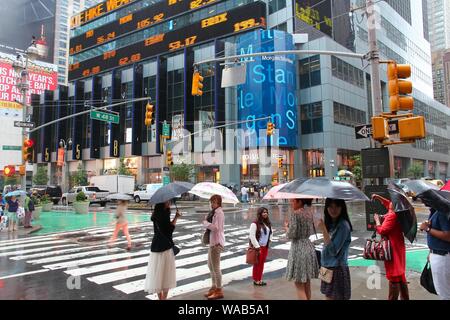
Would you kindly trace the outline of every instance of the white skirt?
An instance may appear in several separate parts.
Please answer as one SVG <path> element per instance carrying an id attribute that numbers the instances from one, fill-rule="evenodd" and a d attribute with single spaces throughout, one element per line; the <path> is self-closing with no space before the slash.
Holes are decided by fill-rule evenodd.
<path id="1" fill-rule="evenodd" d="M 150 294 L 168 290 L 176 287 L 176 272 L 175 257 L 172 248 L 162 252 L 150 252 L 148 267 L 144 287 L 144 291 L 150 293 Z"/>

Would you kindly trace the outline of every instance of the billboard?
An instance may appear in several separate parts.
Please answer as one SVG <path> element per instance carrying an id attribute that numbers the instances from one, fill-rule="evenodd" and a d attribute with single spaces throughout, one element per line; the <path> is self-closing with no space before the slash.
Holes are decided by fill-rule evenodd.
<path id="1" fill-rule="evenodd" d="M 42 56 L 40 60 L 51 63 L 53 63 L 54 53 L 55 25 L 56 0 L 16 0 L 8 1 L 7 5 L 0 6 L 0 19 L 2 27 L 0 34 L 0 51 L 12 54 L 26 50 L 31 45 L 32 35 L 37 39 L 37 46 Z"/>
<path id="2" fill-rule="evenodd" d="M 275 124 L 275 128 L 279 130 L 278 141 L 272 142 L 272 145 L 276 144 L 281 147 L 297 148 L 297 112 L 295 55 L 282 55 L 278 56 L 268 56 L 254 57 L 252 61 L 247 63 L 246 83 L 237 87 L 238 101 L 238 114 L 240 121 L 270 117 L 271 122 Z M 258 30 L 241 35 L 237 41 L 237 55 L 260 52 L 295 50 L 292 35 L 282 31 L 272 30 Z M 251 135 L 256 134 L 258 147 L 260 143 L 260 130 L 263 130 L 265 136 L 268 119 L 241 124 L 242 129 Z"/>
<path id="3" fill-rule="evenodd" d="M 22 102 L 22 95 L 16 86 L 16 82 L 18 75 L 14 70 L 12 66 L 13 62 L 16 60 L 16 56 L 2 53 L 0 51 L 0 114 L 11 116 L 17 114 L 17 107 L 13 107 L 12 102 Z M 35 61 L 33 62 L 29 62 L 29 73 L 28 78 L 30 87 L 27 94 L 27 104 L 31 104 L 31 94 L 41 94 L 46 90 L 55 90 L 57 87 L 57 67 L 58 66 L 42 62 Z"/>
<path id="4" fill-rule="evenodd" d="M 165 33 L 155 34 L 145 39 L 125 47 L 120 48 L 105 52 L 101 55 L 85 60 L 69 64 L 69 81 L 94 75 L 117 67 L 124 66 L 138 62 L 147 58 L 168 52 L 173 52 L 211 40 L 229 35 L 236 34 L 258 28 L 266 28 L 266 4 L 259 2 L 255 2 L 247 5 L 235 8 L 185 26 L 178 29 L 174 29 Z M 150 28 L 146 29 L 144 34 L 158 31 Z M 96 48 L 87 50 L 98 50 Z M 72 61 L 76 55 L 71 57 Z M 73 44 L 71 41 L 71 46 L 73 49 Z M 111 46 L 116 44 L 110 43 Z M 139 35 L 139 32 L 134 36 Z"/>
<path id="5" fill-rule="evenodd" d="M 332 11 L 331 0 L 296 0 L 295 5 L 295 14 L 297 19 L 313 27 L 331 37 L 332 37 L 332 29 L 333 25 L 332 16 Z"/>

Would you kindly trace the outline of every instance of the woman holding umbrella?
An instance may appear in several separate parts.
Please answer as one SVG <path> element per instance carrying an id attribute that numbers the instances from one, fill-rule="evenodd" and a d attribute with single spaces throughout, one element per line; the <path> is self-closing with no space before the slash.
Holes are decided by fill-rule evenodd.
<path id="1" fill-rule="evenodd" d="M 17 231 L 16 225 L 17 227 L 18 221 L 17 212 L 19 207 L 19 203 L 16 197 L 17 196 L 12 195 L 9 199 L 8 198 L 6 203 L 5 210 L 7 213 L 9 224 L 8 228 L 8 232 L 15 231 Z"/>
<path id="2" fill-rule="evenodd" d="M 322 266 L 333 271 L 331 283 L 321 282 L 321 292 L 326 296 L 327 300 L 349 300 L 351 296 L 351 282 L 350 273 L 347 260 L 349 247 L 351 239 L 352 226 L 348 214 L 346 204 L 344 200 L 327 198 L 325 202 L 324 217 L 324 222 L 321 218 L 318 222 L 318 228 L 323 232 L 324 242 L 324 247 L 321 254 Z"/>
<path id="3" fill-rule="evenodd" d="M 213 195 L 210 199 L 211 211 L 203 222 L 203 226 L 207 229 L 206 231 L 209 236 L 208 263 L 208 269 L 209 267 L 212 282 L 212 286 L 204 296 L 209 300 L 221 299 L 224 297 L 222 289 L 222 275 L 220 267 L 220 255 L 224 248 L 225 243 L 224 226 L 224 213 L 222 209 L 222 197 L 218 195 Z"/>
<path id="4" fill-rule="evenodd" d="M 406 251 L 402 227 L 398 220 L 391 201 L 380 196 L 381 195 L 374 194 L 371 200 L 379 200 L 388 211 L 388 212 L 384 217 L 382 224 L 378 214 L 373 215 L 376 225 L 376 232 L 390 240 L 392 253 L 392 259 L 389 261 L 384 261 L 386 272 L 386 277 L 389 282 L 389 291 L 388 300 L 398 300 L 400 294 L 401 300 L 409 300 L 409 294 L 406 276 Z"/>
<path id="5" fill-rule="evenodd" d="M 302 300 L 311 300 L 311 290 L 310 279 L 318 278 L 319 270 L 319 266 L 313 243 L 308 239 L 313 233 L 313 218 L 312 214 L 306 205 L 310 206 L 313 199 L 290 199 L 291 205 L 294 211 L 292 215 L 289 224 L 286 220 L 284 227 L 288 238 L 292 240 L 289 252 L 286 274 L 286 279 L 290 281 L 294 280 L 297 291 L 298 298 Z"/>
<path id="6" fill-rule="evenodd" d="M 168 295 L 169 289 L 176 288 L 176 274 L 175 257 L 173 249 L 174 244 L 172 239 L 172 235 L 178 219 L 181 215 L 177 209 L 174 220 L 170 221 L 170 202 L 168 202 L 156 204 L 151 218 L 154 226 L 154 234 L 151 245 L 151 250 L 145 283 L 144 290 L 150 294 L 157 293 L 160 300 L 166 300 Z"/>

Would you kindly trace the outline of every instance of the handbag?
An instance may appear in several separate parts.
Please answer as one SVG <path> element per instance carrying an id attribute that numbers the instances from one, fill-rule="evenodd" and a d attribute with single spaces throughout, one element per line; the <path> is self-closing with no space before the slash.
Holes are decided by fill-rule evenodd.
<path id="1" fill-rule="evenodd" d="M 334 270 L 330 269 L 324 267 L 321 267 L 319 270 L 319 279 L 323 281 L 328 284 L 332 282 L 333 276 L 333 271 Z"/>
<path id="2" fill-rule="evenodd" d="M 427 263 L 424 268 L 423 270 L 420 278 L 420 282 L 421 286 L 425 288 L 428 292 L 433 294 L 437 294 L 434 284 L 433 279 L 430 263 L 428 260 Z"/>
<path id="3" fill-rule="evenodd" d="M 370 260 L 389 261 L 392 259 L 391 244 L 389 239 L 383 237 L 379 240 L 376 239 L 376 232 L 375 230 L 371 238 L 372 239 L 367 239 L 364 247 L 363 258 Z"/>
<path id="4" fill-rule="evenodd" d="M 252 265 L 253 265 L 257 264 L 259 260 L 259 256 L 260 252 L 259 249 L 256 248 L 251 245 L 250 245 L 246 253 L 246 263 Z"/>
<path id="5" fill-rule="evenodd" d="M 201 241 L 202 245 L 207 246 L 209 245 L 210 231 L 211 230 L 207 229 L 202 236 Z"/>

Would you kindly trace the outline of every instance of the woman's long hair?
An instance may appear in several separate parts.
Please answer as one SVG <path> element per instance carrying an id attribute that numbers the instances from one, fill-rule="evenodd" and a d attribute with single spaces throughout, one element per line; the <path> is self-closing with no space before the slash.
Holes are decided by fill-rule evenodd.
<path id="1" fill-rule="evenodd" d="M 170 222 L 170 209 L 166 208 L 165 207 L 165 203 L 159 203 L 155 205 L 151 219 L 153 222 L 156 219 L 160 220 L 165 218 L 169 220 Z M 167 218 L 165 217 L 166 215 L 167 217 Z"/>
<path id="2" fill-rule="evenodd" d="M 342 219 L 346 220 L 349 224 L 350 228 L 350 231 L 353 231 L 353 228 L 349 218 L 346 204 L 344 200 L 338 199 L 333 199 L 327 198 L 325 202 L 324 217 L 324 222 L 326 227 L 329 232 L 333 223 L 332 217 L 330 216 L 328 212 L 328 208 L 333 204 L 341 208 L 341 213 L 339 217 L 337 222 L 341 221 Z"/>
<path id="3" fill-rule="evenodd" d="M 262 215 L 264 211 L 267 211 L 268 213 L 268 209 L 264 207 L 260 207 L 257 211 L 257 218 L 255 222 L 257 226 L 256 234 L 256 238 L 258 239 L 260 238 L 261 228 L 264 230 L 264 234 L 267 234 L 267 230 L 264 226 L 264 225 L 271 229 L 271 223 L 269 217 L 269 215 L 265 220 Z"/>

